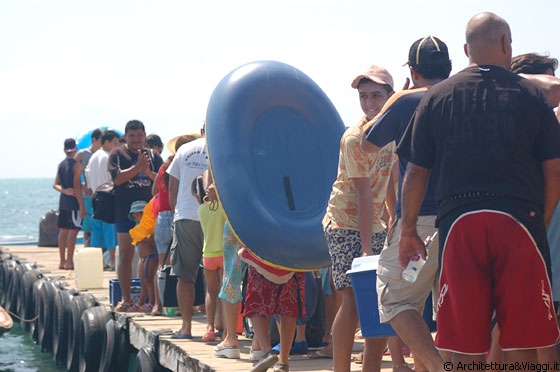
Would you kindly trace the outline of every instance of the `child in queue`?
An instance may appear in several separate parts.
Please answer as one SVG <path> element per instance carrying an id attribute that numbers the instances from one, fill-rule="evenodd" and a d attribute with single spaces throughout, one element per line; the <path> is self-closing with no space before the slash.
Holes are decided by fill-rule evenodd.
<path id="1" fill-rule="evenodd" d="M 214 342 L 216 339 L 216 329 L 221 330 L 223 327 L 220 302 L 218 300 L 218 296 L 221 286 L 224 266 L 223 251 L 223 232 L 225 221 L 225 216 L 218 200 L 210 201 L 206 196 L 206 190 L 210 180 L 209 172 L 205 171 L 202 175 L 192 180 L 191 191 L 200 205 L 197 212 L 204 235 L 203 258 L 204 275 L 206 283 L 206 288 L 205 305 L 207 321 L 207 331 L 201 339 L 205 342 Z"/>
<path id="2" fill-rule="evenodd" d="M 136 201 L 131 204 L 129 217 L 136 222 L 136 226 L 130 230 L 130 234 L 133 240 L 132 244 L 136 247 L 136 251 L 139 257 L 137 271 L 140 278 L 141 286 L 140 294 L 137 302 L 130 307 L 129 312 L 142 312 L 149 313 L 152 311 L 155 301 L 155 278 L 158 260 L 158 255 L 155 248 L 154 234 L 157 211 L 153 210 L 152 200 L 148 203 L 141 201 Z"/>

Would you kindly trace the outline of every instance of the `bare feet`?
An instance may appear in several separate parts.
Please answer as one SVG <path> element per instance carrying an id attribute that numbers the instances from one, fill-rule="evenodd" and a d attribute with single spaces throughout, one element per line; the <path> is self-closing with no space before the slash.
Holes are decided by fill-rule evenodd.
<path id="1" fill-rule="evenodd" d="M 309 358 L 311 359 L 326 358 L 332 358 L 333 353 L 332 344 L 333 343 L 328 344 L 328 345 L 313 353 L 309 354 Z"/>
<path id="2" fill-rule="evenodd" d="M 161 310 L 158 306 L 154 306 L 151 312 L 151 315 L 154 316 L 160 316 L 162 315 L 162 311 Z"/>
<path id="3" fill-rule="evenodd" d="M 393 366 L 393 372 L 410 372 L 414 371 L 408 366 L 409 365 L 405 363 L 403 364 Z"/>

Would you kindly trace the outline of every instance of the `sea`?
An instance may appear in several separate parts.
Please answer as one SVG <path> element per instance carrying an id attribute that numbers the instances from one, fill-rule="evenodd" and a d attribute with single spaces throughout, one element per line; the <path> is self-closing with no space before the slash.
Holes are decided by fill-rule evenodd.
<path id="1" fill-rule="evenodd" d="M 51 210 L 58 210 L 59 193 L 52 188 L 55 179 L 47 178 L 31 178 L 29 179 L 0 179 L 0 208 L 3 212 L 0 215 L 0 237 L 11 236 L 24 236 L 38 238 L 39 234 L 39 224 L 44 215 Z"/>
<path id="2" fill-rule="evenodd" d="M 22 236 L 28 239 L 37 241 L 39 236 L 39 225 L 43 216 L 52 210 L 58 210 L 59 193 L 52 188 L 54 179 L 48 178 L 28 179 L 0 179 L 0 210 L 4 211 L 0 215 L 0 240 L 4 237 Z M 53 359 L 52 353 L 42 353 L 39 347 L 33 343 L 29 333 L 23 331 L 20 323 L 14 323 L 13 328 L 0 337 L 0 372 L 44 372 L 65 371 L 65 368 L 57 367 Z"/>

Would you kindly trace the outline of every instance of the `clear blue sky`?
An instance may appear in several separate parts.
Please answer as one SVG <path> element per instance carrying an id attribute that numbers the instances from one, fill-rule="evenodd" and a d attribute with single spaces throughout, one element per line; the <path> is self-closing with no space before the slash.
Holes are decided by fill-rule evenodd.
<path id="1" fill-rule="evenodd" d="M 394 76 L 396 87 L 401 86 L 409 71 L 403 66 L 410 46 L 416 39 L 431 34 L 440 37 L 449 47 L 454 73 L 466 67 L 467 60 L 463 53 L 464 31 L 467 21 L 479 11 L 492 11 L 505 18 L 512 28 L 514 55 L 529 52 L 545 53 L 560 59 L 560 39 L 559 34 L 560 2 L 536 0 L 529 3 L 509 0 L 484 1 L 312 0 L 288 0 L 273 2 L 264 0 L 166 1 L 115 1 L 89 0 L 47 1 L 8 0 L 0 2 L 0 123 L 4 135 L 2 150 L 1 178 L 40 177 L 54 178 L 58 162 L 64 157 L 62 150 L 64 137 L 77 137 L 102 124 L 122 130 L 129 119 L 138 119 L 144 121 L 148 133 L 158 133 L 165 142 L 174 136 L 201 128 L 210 95 L 217 84 L 228 72 L 245 63 L 267 59 L 288 63 L 310 76 L 330 97 L 346 125 L 354 124 L 361 116 L 356 91 L 350 87 L 351 80 L 372 64 L 384 65 Z"/>

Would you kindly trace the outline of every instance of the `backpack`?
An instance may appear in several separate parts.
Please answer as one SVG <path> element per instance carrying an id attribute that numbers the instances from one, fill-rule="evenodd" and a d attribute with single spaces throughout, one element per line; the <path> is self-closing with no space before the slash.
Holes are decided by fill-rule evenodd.
<path id="1" fill-rule="evenodd" d="M 113 183 L 106 183 L 97 187 L 92 196 L 93 218 L 108 223 L 115 223 L 115 192 Z"/>

